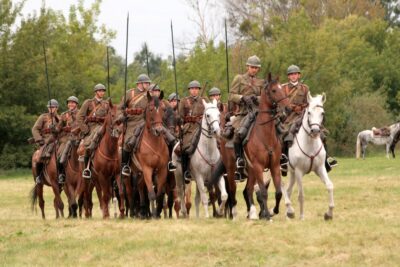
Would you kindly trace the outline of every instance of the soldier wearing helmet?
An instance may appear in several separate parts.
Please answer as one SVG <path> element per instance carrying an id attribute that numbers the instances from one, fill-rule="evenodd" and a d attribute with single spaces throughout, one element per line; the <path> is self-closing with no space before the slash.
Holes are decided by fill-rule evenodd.
<path id="1" fill-rule="evenodd" d="M 99 143 L 102 136 L 101 133 L 101 128 L 105 120 L 105 117 L 109 110 L 109 102 L 103 98 L 105 94 L 106 89 L 103 84 L 96 84 L 93 89 L 95 95 L 93 98 L 85 100 L 77 115 L 77 123 L 79 127 L 83 138 L 81 142 L 80 147 L 84 146 L 84 149 L 78 149 L 78 151 L 84 150 L 84 160 L 85 168 L 82 173 L 82 177 L 86 179 L 91 179 L 91 173 L 90 169 L 88 165 L 90 156 L 94 151 Z M 79 156 L 82 156 L 81 152 Z"/>
<path id="2" fill-rule="evenodd" d="M 226 112 L 227 110 L 227 105 L 222 103 L 221 100 L 221 92 L 219 88 L 215 87 L 214 87 L 210 89 L 208 93 L 209 99 L 211 101 L 213 101 L 215 99 L 217 101 L 217 105 L 221 113 L 222 112 Z"/>
<path id="3" fill-rule="evenodd" d="M 136 88 L 129 89 L 122 98 L 118 108 L 117 117 L 119 122 L 126 121 L 126 126 L 124 136 L 124 143 L 122 149 L 122 159 L 121 163 L 122 173 L 125 177 L 130 177 L 131 173 L 130 162 L 130 157 L 132 153 L 134 153 L 137 145 L 137 141 L 142 131 L 145 122 L 144 115 L 144 111 L 148 103 L 147 94 L 151 81 L 149 77 L 145 74 L 141 74 L 137 77 Z"/>
<path id="4" fill-rule="evenodd" d="M 307 96 L 309 91 L 309 87 L 305 84 L 300 81 L 301 76 L 301 72 L 300 68 L 296 65 L 290 65 L 287 70 L 288 82 L 282 85 L 283 90 L 288 98 L 290 103 L 290 107 L 292 111 L 284 120 L 280 128 L 283 133 L 283 153 L 281 159 L 281 165 L 283 177 L 287 175 L 288 157 L 288 151 L 293 142 L 294 136 L 301 124 L 302 115 L 308 104 Z M 336 160 L 327 156 L 326 162 L 325 164 L 328 171 L 330 171 L 332 166 L 336 166 L 337 162 Z M 326 149 L 325 135 L 321 135 L 321 137 Z"/>
<path id="5" fill-rule="evenodd" d="M 59 116 L 57 112 L 59 105 L 56 99 L 52 99 L 47 103 L 48 113 L 41 114 L 35 123 L 32 129 L 32 133 L 35 143 L 39 144 L 41 152 L 40 159 L 39 161 L 33 163 L 34 176 L 36 177 L 36 183 L 42 183 L 42 176 L 43 162 L 45 162 L 49 159 L 54 148 L 54 143 L 56 139 L 57 131 L 57 124 L 59 121 Z"/>
<path id="6" fill-rule="evenodd" d="M 75 132 L 79 129 L 77 122 L 78 106 L 79 102 L 78 98 L 74 96 L 70 96 L 67 100 L 67 104 L 68 110 L 62 113 L 60 117 L 60 121 L 57 127 L 59 134 L 59 143 L 57 157 L 58 170 L 59 174 L 58 180 L 59 184 L 65 183 L 65 170 L 64 166 L 72 147 L 72 142 L 78 140 L 77 134 Z"/>
<path id="7" fill-rule="evenodd" d="M 181 154 L 182 162 L 182 172 L 184 175 L 185 181 L 186 183 L 190 182 L 191 178 L 190 169 L 190 157 L 193 153 L 197 145 L 200 133 L 199 129 L 201 124 L 199 122 L 201 121 L 204 111 L 203 99 L 200 94 L 201 85 L 198 81 L 194 80 L 189 83 L 187 88 L 189 91 L 189 96 L 185 97 L 179 104 L 178 110 L 180 121 L 184 122 L 183 123 L 182 128 L 183 133 L 182 148 Z"/>
<path id="8" fill-rule="evenodd" d="M 229 96 L 229 100 L 232 106 L 236 106 L 236 109 L 232 112 L 235 117 L 232 125 L 234 129 L 234 147 L 236 159 L 236 166 L 237 170 L 234 177 L 238 180 L 241 180 L 241 172 L 245 166 L 245 162 L 242 157 L 242 151 L 243 149 L 242 142 L 246 135 L 248 129 L 255 118 L 255 112 L 257 108 L 259 98 L 264 82 L 262 79 L 258 79 L 256 76 L 261 67 L 261 61 L 256 55 L 249 57 L 246 63 L 247 69 L 246 73 L 242 75 L 236 75 L 232 83 L 231 90 Z M 231 127 L 228 123 L 227 128 Z"/>

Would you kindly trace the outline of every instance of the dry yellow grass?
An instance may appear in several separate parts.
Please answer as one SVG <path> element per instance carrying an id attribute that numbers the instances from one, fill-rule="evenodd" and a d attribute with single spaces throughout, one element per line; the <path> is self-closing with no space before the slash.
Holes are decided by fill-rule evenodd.
<path id="1" fill-rule="evenodd" d="M 305 221 L 287 220 L 284 215 L 285 207 L 281 203 L 281 213 L 272 222 L 247 220 L 243 200 L 239 191 L 239 218 L 235 221 L 220 219 L 158 220 L 144 221 L 127 219 L 103 221 L 96 202 L 93 220 L 56 219 L 52 203 L 52 192 L 46 187 L 46 210 L 47 220 L 42 220 L 39 214 L 32 214 L 29 205 L 28 194 L 33 184 L 32 178 L 27 175 L 0 179 L 0 265 L 5 266 L 33 265 L 38 266 L 74 266 L 78 265 L 93 266 L 249 266 L 399 266 L 400 228 L 398 208 L 400 201 L 400 178 L 398 174 L 399 166 L 398 160 L 386 160 L 383 156 L 360 161 L 349 159 L 340 159 L 340 167 L 330 174 L 335 186 L 335 206 L 333 222 L 325 222 L 322 217 L 328 206 L 327 192 L 317 176 L 311 175 L 304 178 L 305 196 Z M 298 215 L 298 208 L 295 190 L 292 199 Z"/>

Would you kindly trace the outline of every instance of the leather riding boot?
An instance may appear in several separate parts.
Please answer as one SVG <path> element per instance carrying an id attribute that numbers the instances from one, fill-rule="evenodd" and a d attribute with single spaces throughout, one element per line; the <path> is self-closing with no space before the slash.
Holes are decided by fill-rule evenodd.
<path id="1" fill-rule="evenodd" d="M 326 138 L 321 138 L 324 146 L 324 148 L 326 152 L 325 165 L 325 167 L 328 173 L 329 172 L 333 169 L 331 168 L 334 167 L 338 165 L 338 164 L 337 160 L 329 156 L 328 153 L 326 141 Z"/>
<path id="2" fill-rule="evenodd" d="M 183 153 L 182 156 L 182 163 L 181 161 L 182 167 L 182 171 L 185 183 L 187 184 L 191 182 L 191 174 L 189 170 L 189 166 L 190 162 L 189 157 L 187 154 L 188 153 Z"/>
<path id="3" fill-rule="evenodd" d="M 288 152 L 289 146 L 287 142 L 284 142 L 282 149 L 282 155 L 281 153 L 280 163 L 282 176 L 287 176 L 289 160 L 288 157 Z"/>
<path id="4" fill-rule="evenodd" d="M 245 162 L 243 158 L 242 157 L 242 146 L 241 142 L 236 143 L 235 141 L 234 146 L 235 153 L 236 159 L 236 168 L 239 169 L 243 169 L 245 166 Z"/>
<path id="5" fill-rule="evenodd" d="M 62 185 L 64 184 L 66 179 L 64 165 L 59 162 L 57 162 L 58 166 L 57 165 L 58 169 L 58 182 L 61 186 Z"/>
<path id="6" fill-rule="evenodd" d="M 125 178 L 130 177 L 131 173 L 131 169 L 129 165 L 130 157 L 130 155 L 131 153 L 123 149 L 122 152 L 121 172 L 121 173 Z"/>
<path id="7" fill-rule="evenodd" d="M 84 165 L 85 163 L 84 168 L 85 168 L 82 173 L 82 177 L 85 179 L 91 179 L 91 173 L 90 166 L 88 166 L 89 162 L 89 158 L 90 156 L 85 155 L 84 160 Z"/>
<path id="8" fill-rule="evenodd" d="M 42 174 L 43 168 L 43 164 L 39 163 L 36 166 L 36 172 L 35 183 L 38 184 L 43 183 Z"/>

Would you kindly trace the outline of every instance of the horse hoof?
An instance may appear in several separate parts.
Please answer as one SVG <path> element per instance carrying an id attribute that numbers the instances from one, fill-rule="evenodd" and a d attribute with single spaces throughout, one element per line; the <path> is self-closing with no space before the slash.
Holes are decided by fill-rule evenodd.
<path id="1" fill-rule="evenodd" d="M 324 216 L 324 220 L 327 221 L 334 219 L 333 218 L 333 216 L 328 214 L 329 213 L 325 213 Z"/>
<path id="2" fill-rule="evenodd" d="M 296 218 L 295 217 L 295 213 L 291 213 L 287 212 L 286 216 L 287 214 L 287 218 L 292 219 Z"/>

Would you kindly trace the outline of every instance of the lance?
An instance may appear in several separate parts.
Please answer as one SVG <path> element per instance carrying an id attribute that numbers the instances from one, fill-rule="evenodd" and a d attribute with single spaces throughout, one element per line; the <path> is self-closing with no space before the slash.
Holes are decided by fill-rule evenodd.
<path id="1" fill-rule="evenodd" d="M 109 46 L 107 46 L 107 89 L 109 99 L 110 97 L 110 69 L 109 64 L 110 66 L 109 61 Z"/>
<path id="2" fill-rule="evenodd" d="M 145 43 L 145 49 L 146 57 L 146 61 L 147 75 L 150 76 L 149 71 L 149 63 L 148 54 L 148 50 L 147 43 Z"/>
<path id="3" fill-rule="evenodd" d="M 228 95 L 230 91 L 229 80 L 229 66 L 228 49 L 228 45 L 227 28 L 227 23 L 225 18 L 225 49 L 226 65 L 226 71 L 227 85 Z"/>

